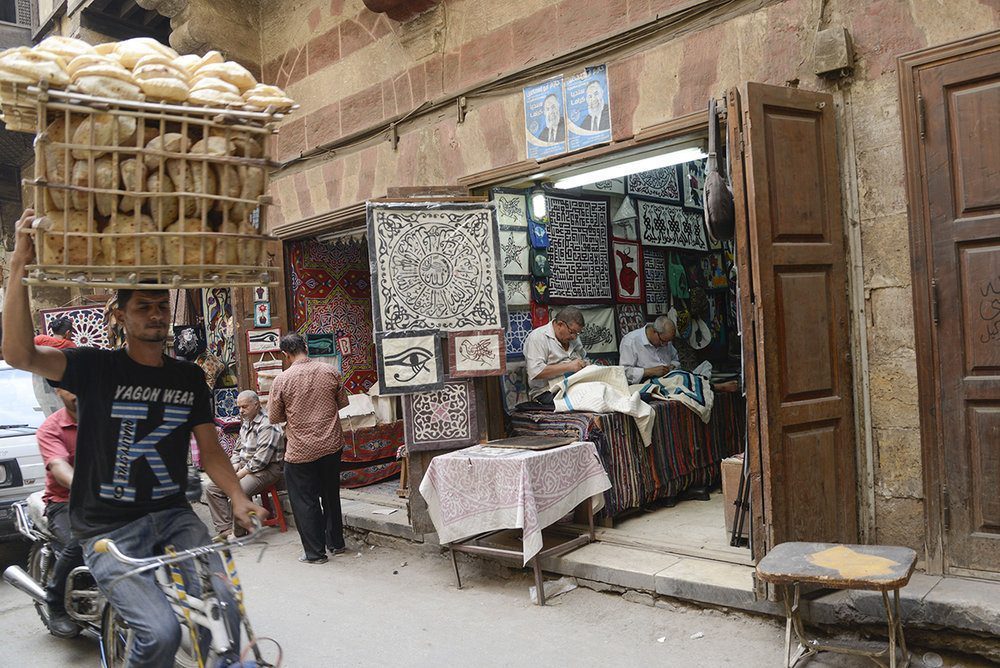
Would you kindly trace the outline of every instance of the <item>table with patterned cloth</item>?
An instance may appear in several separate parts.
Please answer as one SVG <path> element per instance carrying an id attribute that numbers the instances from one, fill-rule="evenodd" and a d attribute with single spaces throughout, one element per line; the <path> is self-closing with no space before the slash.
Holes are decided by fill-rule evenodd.
<path id="1" fill-rule="evenodd" d="M 546 450 L 529 450 L 478 445 L 434 457 L 419 487 L 442 545 L 453 543 L 476 535 L 498 530 L 520 528 L 523 532 L 523 562 L 525 566 L 543 548 L 542 530 L 567 514 L 583 502 L 596 496 L 598 507 L 611 484 L 591 442 L 577 442 Z"/>
<path id="2" fill-rule="evenodd" d="M 513 435 L 571 436 L 593 442 L 612 483 L 612 488 L 606 492 L 601 518 L 612 519 L 656 500 L 674 496 L 690 487 L 713 486 L 720 480 L 720 464 L 722 460 L 744 450 L 743 428 L 744 414 L 742 395 L 730 392 L 716 392 L 710 421 L 706 425 L 693 411 L 676 401 L 651 402 L 655 414 L 652 444 L 645 448 L 632 416 L 615 413 L 517 411 L 511 415 Z"/>

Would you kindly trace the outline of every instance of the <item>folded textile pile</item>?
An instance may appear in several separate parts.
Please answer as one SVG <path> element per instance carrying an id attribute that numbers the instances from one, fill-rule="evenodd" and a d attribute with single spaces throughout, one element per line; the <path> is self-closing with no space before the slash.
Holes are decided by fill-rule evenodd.
<path id="1" fill-rule="evenodd" d="M 645 445 L 651 444 L 653 425 L 653 413 L 651 407 L 644 402 L 638 391 L 630 389 L 623 367 L 590 365 L 572 375 L 551 382 L 548 389 L 552 393 L 556 412 L 581 411 L 600 412 L 619 412 L 633 417 Z"/>
<path id="2" fill-rule="evenodd" d="M 675 370 L 660 378 L 653 378 L 641 383 L 630 386 L 629 391 L 638 393 L 644 400 L 662 400 L 677 401 L 685 405 L 698 415 L 706 425 L 710 420 L 714 399 L 714 393 L 708 380 L 697 374 L 681 370 Z"/>

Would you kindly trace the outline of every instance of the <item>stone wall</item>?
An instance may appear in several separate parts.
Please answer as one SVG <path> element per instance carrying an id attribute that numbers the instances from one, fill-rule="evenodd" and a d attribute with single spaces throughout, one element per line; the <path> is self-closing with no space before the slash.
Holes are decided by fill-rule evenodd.
<path id="1" fill-rule="evenodd" d="M 874 458 L 876 541 L 922 546 L 924 527 L 910 268 L 896 61 L 899 54 L 1000 26 L 1000 8 L 990 0 L 810 0 L 711 2 L 668 0 L 511 0 L 504 2 L 449 0 L 404 25 L 367 10 L 361 0 L 296 0 L 263 15 L 262 67 L 264 80 L 284 86 L 303 106 L 282 128 L 276 142 L 276 157 L 286 162 L 317 146 L 330 145 L 331 153 L 290 163 L 275 174 L 271 191 L 277 203 L 269 225 L 278 226 L 386 194 L 388 187 L 455 184 L 460 177 L 525 160 L 521 87 L 560 70 L 534 69 L 526 81 L 513 81 L 486 91 L 485 86 L 665 16 L 697 10 L 690 18 L 590 62 L 609 62 L 615 140 L 627 139 L 640 129 L 704 108 L 707 98 L 749 80 L 832 92 L 838 101 L 845 202 L 856 192 L 857 206 L 845 206 L 846 225 L 860 227 L 867 336 Z M 812 48 L 817 29 L 845 25 L 854 39 L 856 66 L 852 77 L 833 83 L 813 75 Z M 399 125 L 399 146 L 393 150 L 385 124 L 411 112 Z M 459 124 L 453 97 L 466 94 L 470 111 Z M 423 114 L 419 106 L 442 101 L 448 103 Z"/>

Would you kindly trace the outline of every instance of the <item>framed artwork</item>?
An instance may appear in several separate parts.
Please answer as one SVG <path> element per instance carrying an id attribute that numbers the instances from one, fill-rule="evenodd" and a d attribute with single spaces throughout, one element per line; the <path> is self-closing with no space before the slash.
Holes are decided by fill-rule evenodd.
<path id="1" fill-rule="evenodd" d="M 643 245 L 665 247 L 688 250 L 708 251 L 708 244 L 704 221 L 701 215 L 685 211 L 683 207 L 641 199 L 636 199 L 640 231 L 640 238 Z"/>
<path id="2" fill-rule="evenodd" d="M 531 276 L 504 276 L 504 294 L 508 307 L 522 307 L 530 305 L 531 291 Z"/>
<path id="3" fill-rule="evenodd" d="M 175 357 L 186 360 L 193 361 L 199 357 L 207 348 L 207 340 L 204 325 L 173 325 L 173 350 Z"/>
<path id="4" fill-rule="evenodd" d="M 670 166 L 651 170 L 627 176 L 627 189 L 629 194 L 647 197 L 679 205 L 682 203 L 682 196 L 680 180 L 680 169 L 676 166 Z"/>
<path id="5" fill-rule="evenodd" d="M 480 442 L 477 407 L 473 382 L 469 380 L 445 381 L 440 389 L 407 394 L 402 398 L 404 430 L 407 447 L 411 453 L 435 450 L 456 449 L 472 445 Z"/>
<path id="6" fill-rule="evenodd" d="M 614 240 L 612 244 L 612 258 L 613 274 L 616 292 L 615 297 L 617 302 L 628 303 L 644 303 L 645 297 L 642 252 L 641 246 L 637 243 L 625 242 Z"/>
<path id="7" fill-rule="evenodd" d="M 526 365 L 525 361 L 509 362 L 505 372 L 501 378 L 501 382 L 505 411 L 509 414 L 513 412 L 518 405 L 529 401 Z"/>
<path id="8" fill-rule="evenodd" d="M 222 388 L 213 391 L 215 406 L 215 417 L 226 421 L 237 419 L 241 419 L 236 401 L 238 396 L 239 390 L 236 388 Z"/>
<path id="9" fill-rule="evenodd" d="M 396 395 L 440 389 L 444 382 L 443 364 L 440 341 L 436 331 L 430 330 L 408 332 L 374 332 L 380 394 L 385 395 Z"/>
<path id="10" fill-rule="evenodd" d="M 506 306 L 502 292 L 500 250 L 494 207 L 489 204 L 407 204 L 370 202 L 368 206 L 368 234 L 372 279 L 373 313 L 376 331 L 408 333 L 421 330 L 463 331 L 485 329 L 503 329 L 506 325 Z"/>
<path id="11" fill-rule="evenodd" d="M 683 206 L 694 208 L 701 212 L 704 206 L 704 185 L 706 174 L 707 160 L 703 159 L 685 163 L 681 166 L 684 197 Z"/>
<path id="12" fill-rule="evenodd" d="M 617 328 L 615 310 L 613 306 L 602 306 L 590 308 L 582 308 L 585 324 L 578 337 L 588 355 L 606 355 L 618 353 Z"/>
<path id="13" fill-rule="evenodd" d="M 448 376 L 454 378 L 503 375 L 506 367 L 506 348 L 505 333 L 502 329 L 453 333 L 448 336 Z"/>
<path id="14" fill-rule="evenodd" d="M 336 335 L 331 333 L 321 333 L 317 334 L 307 334 L 306 339 L 309 357 L 324 357 L 337 356 L 339 353 L 339 349 Z"/>
<path id="15" fill-rule="evenodd" d="M 498 188 L 493 188 L 492 193 L 492 201 L 496 209 L 497 222 L 500 227 L 509 226 L 521 228 L 526 228 L 528 220 L 527 209 L 527 199 L 524 191 Z"/>
<path id="16" fill-rule="evenodd" d="M 254 326 L 257 328 L 266 328 L 271 326 L 271 318 L 270 303 L 266 301 L 255 302 L 254 307 Z"/>
<path id="17" fill-rule="evenodd" d="M 247 350 L 249 354 L 254 354 L 272 352 L 280 352 L 279 346 L 281 334 L 280 328 L 271 328 L 273 329 L 250 330 L 246 332 L 247 340 Z"/>
<path id="18" fill-rule="evenodd" d="M 253 301 L 256 302 L 269 301 L 269 287 L 265 286 L 258 286 L 253 289 Z"/>
<path id="19" fill-rule="evenodd" d="M 621 340 L 626 334 L 639 328 L 646 324 L 646 316 L 644 307 L 640 304 L 620 304 L 615 307 L 617 322 L 618 339 Z"/>
<path id="20" fill-rule="evenodd" d="M 729 285 L 728 272 L 723 258 L 723 254 L 719 252 L 713 252 L 701 257 L 700 260 L 705 287 L 712 290 L 719 289 L 727 289 Z"/>
<path id="21" fill-rule="evenodd" d="M 608 225 L 610 218 L 608 198 L 599 197 L 569 197 L 546 196 L 548 216 L 550 221 L 548 259 L 551 269 L 548 296 L 551 303 L 596 303 L 612 301 L 611 270 L 609 260 Z"/>
<path id="22" fill-rule="evenodd" d="M 50 325 L 57 319 L 63 317 L 69 317 L 73 324 L 73 332 L 70 339 L 79 347 L 94 347 L 104 349 L 110 349 L 110 340 L 105 322 L 103 306 L 88 306 L 86 307 L 79 307 L 44 309 L 40 311 L 42 334 L 51 335 Z"/>
<path id="23" fill-rule="evenodd" d="M 523 345 L 525 340 L 533 327 L 533 320 L 532 313 L 527 311 L 520 311 L 518 312 L 511 312 L 509 326 L 505 331 L 505 344 L 506 356 L 511 359 L 518 359 L 523 358 Z M 543 306 L 534 308 L 540 308 L 547 313 L 547 309 Z"/>

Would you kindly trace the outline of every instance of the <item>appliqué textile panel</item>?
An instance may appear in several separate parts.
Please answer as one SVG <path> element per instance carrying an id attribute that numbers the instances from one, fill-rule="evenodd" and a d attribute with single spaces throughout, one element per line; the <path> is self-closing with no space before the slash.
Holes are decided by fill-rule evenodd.
<path id="1" fill-rule="evenodd" d="M 503 330 L 485 330 L 449 334 L 447 343 L 448 357 L 448 374 L 453 378 L 503 375 L 506 367 L 506 351 L 505 334 Z"/>
<path id="2" fill-rule="evenodd" d="M 518 192 L 493 189 L 492 200 L 496 208 L 498 226 L 512 226 L 526 228 L 528 223 L 527 208 L 527 200 L 525 194 Z"/>
<path id="3" fill-rule="evenodd" d="M 240 416 L 236 401 L 238 394 L 238 388 L 223 388 L 214 390 L 215 406 L 215 417 L 222 419 L 240 419 Z"/>
<path id="4" fill-rule="evenodd" d="M 703 195 L 707 161 L 705 160 L 686 162 L 682 167 L 684 198 L 684 206 L 700 209 L 704 206 L 704 200 Z"/>
<path id="5" fill-rule="evenodd" d="M 599 355 L 616 354 L 618 350 L 616 331 L 617 331 L 616 318 L 613 306 L 582 309 L 585 323 L 579 335 L 579 339 L 589 355 Z"/>
<path id="6" fill-rule="evenodd" d="M 681 189 L 677 166 L 668 167 L 655 169 L 627 176 L 627 185 L 629 194 L 651 197 L 679 204 L 681 203 Z"/>
<path id="7" fill-rule="evenodd" d="M 703 251 L 708 251 L 708 244 L 703 221 L 699 215 L 684 211 L 682 207 L 637 199 L 637 206 L 640 228 L 640 236 L 644 245 Z"/>
<path id="8" fill-rule="evenodd" d="M 356 488 L 374 484 L 394 477 L 400 474 L 403 462 L 393 460 L 385 462 L 373 464 L 356 469 L 342 470 L 340 475 L 342 488 Z"/>
<path id="9" fill-rule="evenodd" d="M 646 322 L 645 312 L 642 305 L 634 304 L 622 304 L 615 307 L 616 311 L 619 340 L 630 332 L 643 326 Z"/>
<path id="10" fill-rule="evenodd" d="M 504 292 L 508 307 L 521 307 L 530 305 L 532 276 L 504 276 Z"/>
<path id="11" fill-rule="evenodd" d="M 617 302 L 643 303 L 645 299 L 642 256 L 641 247 L 636 243 L 613 241 L 612 246 L 614 274 Z"/>
<path id="12" fill-rule="evenodd" d="M 110 342 L 104 318 L 104 307 L 100 306 L 46 309 L 40 311 L 42 322 L 42 332 L 47 335 L 51 335 L 50 327 L 53 321 L 60 317 L 69 317 L 73 323 L 73 333 L 71 339 L 78 347 L 94 347 L 104 349 L 110 349 Z"/>
<path id="13" fill-rule="evenodd" d="M 440 340 L 435 332 L 430 330 L 401 333 L 375 333 L 375 340 L 378 363 L 380 393 L 384 395 L 404 394 L 442 388 L 444 363 L 441 354 Z"/>
<path id="14" fill-rule="evenodd" d="M 403 420 L 397 420 L 393 422 L 354 430 L 343 430 L 345 445 L 342 456 L 342 463 L 372 462 L 385 459 L 395 459 L 398 449 L 405 444 Z"/>
<path id="15" fill-rule="evenodd" d="M 446 381 L 443 387 L 439 390 L 409 394 L 403 398 L 403 416 L 406 442 L 409 452 L 415 452 L 462 448 L 479 442 L 479 431 L 475 392 L 472 380 Z"/>
<path id="16" fill-rule="evenodd" d="M 368 204 L 369 248 L 373 280 L 375 284 L 373 314 L 377 331 L 395 332 L 425 329 L 452 331 L 505 328 L 506 310 L 500 282 L 499 245 L 492 206 L 473 204 L 422 205 L 382 204 Z"/>
<path id="17" fill-rule="evenodd" d="M 500 241 L 501 263 L 503 274 L 508 276 L 513 275 L 525 275 L 530 273 L 528 231 L 526 227 L 501 226 L 499 235 Z"/>
<path id="18" fill-rule="evenodd" d="M 527 374 L 525 361 L 508 363 L 504 374 L 501 378 L 505 411 L 509 414 L 513 413 L 516 406 L 529 400 Z"/>
<path id="19" fill-rule="evenodd" d="M 377 380 L 373 340 L 370 270 L 367 244 L 361 240 L 332 244 L 309 240 L 287 242 L 292 329 L 304 336 L 309 334 L 330 333 L 349 340 L 349 354 L 344 354 L 342 361 L 344 385 L 348 392 L 354 394 L 366 392 Z"/>
<path id="20" fill-rule="evenodd" d="M 611 301 L 612 297 L 608 247 L 609 203 L 604 198 L 576 199 L 547 196 L 546 200 L 548 213 L 550 242 L 548 256 L 552 274 L 549 280 L 549 299 L 554 303 L 588 303 Z"/>
<path id="21" fill-rule="evenodd" d="M 236 356 L 235 327 L 231 299 L 231 291 L 227 288 L 212 288 L 204 290 L 204 314 L 207 338 L 207 346 L 208 350 L 229 366 L 234 365 Z"/>
<path id="22" fill-rule="evenodd" d="M 509 315 L 509 325 L 505 332 L 506 352 L 508 359 L 519 359 L 523 358 L 523 348 L 524 342 L 533 327 L 531 313 L 526 311 L 512 311 Z"/>

